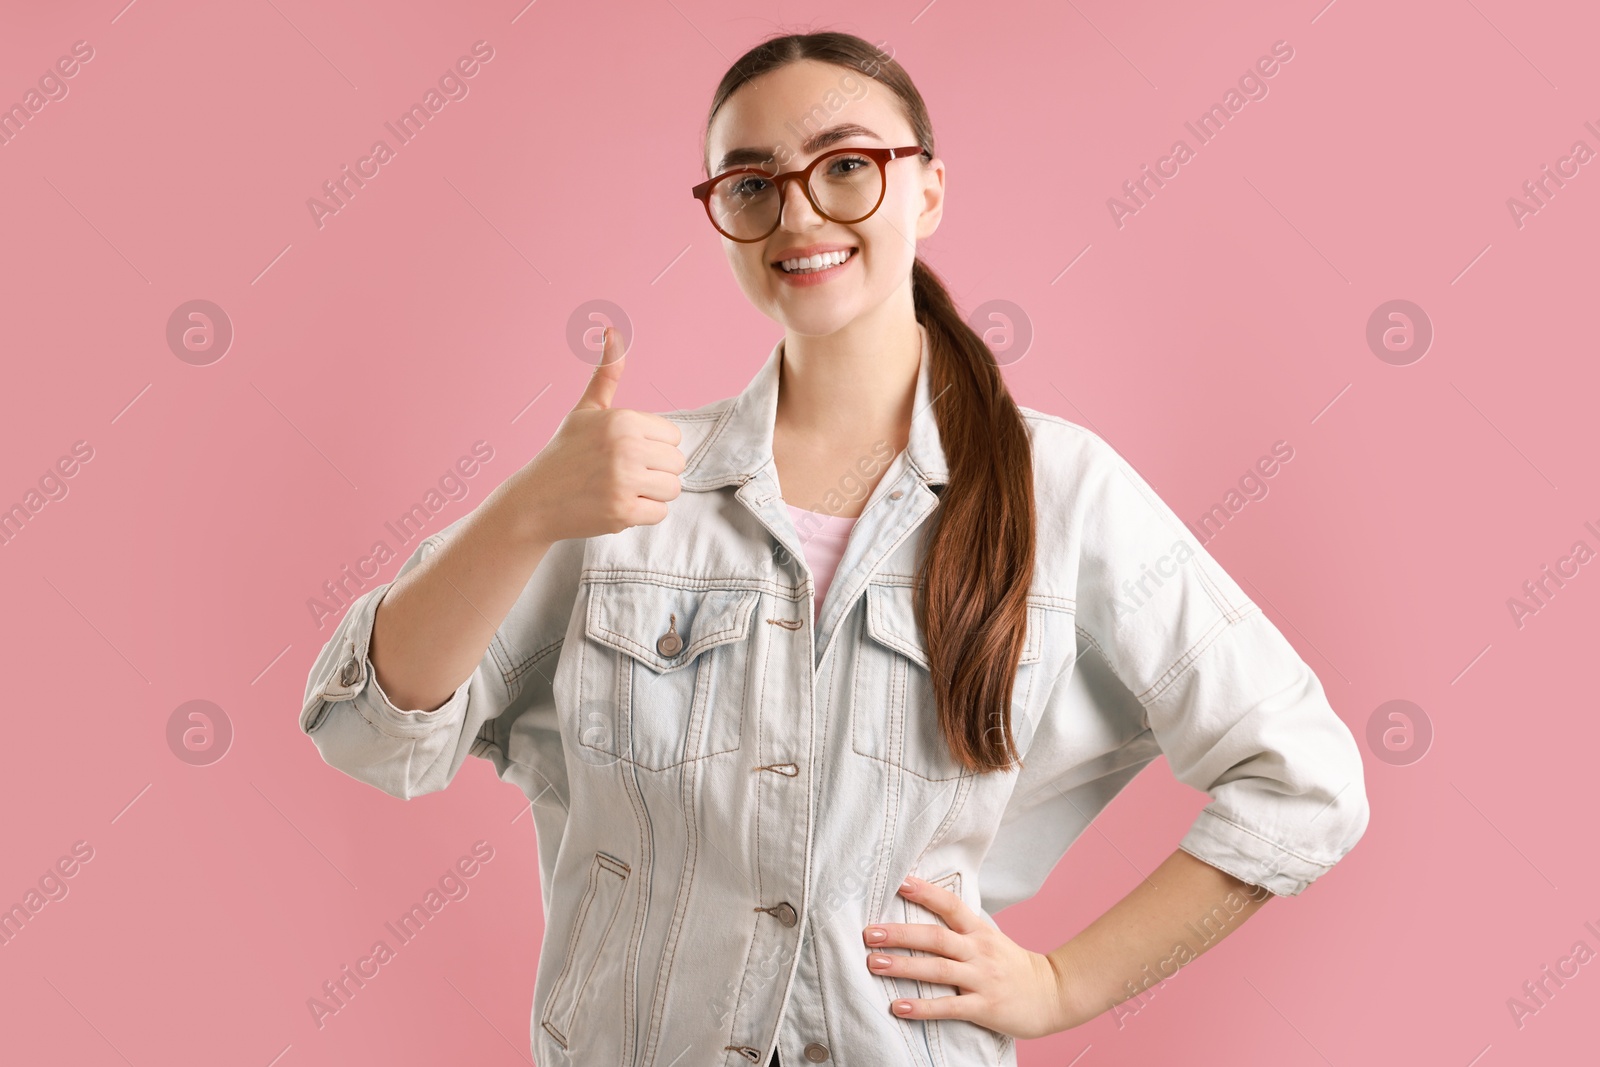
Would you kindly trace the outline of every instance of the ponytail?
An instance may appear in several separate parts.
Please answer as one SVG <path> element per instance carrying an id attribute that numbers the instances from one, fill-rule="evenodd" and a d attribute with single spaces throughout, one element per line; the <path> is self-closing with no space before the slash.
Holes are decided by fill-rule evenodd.
<path id="1" fill-rule="evenodd" d="M 1035 520 L 1030 439 L 1022 415 L 1008 391 L 990 349 L 961 316 L 936 273 L 917 258 L 912 266 L 915 316 L 928 330 L 934 414 L 949 472 L 918 572 L 916 611 L 925 636 L 940 729 L 957 763 L 977 772 L 1008 769 L 1017 757 L 1010 713 L 1014 675 L 1026 640 L 1027 598 L 1034 568 Z"/>

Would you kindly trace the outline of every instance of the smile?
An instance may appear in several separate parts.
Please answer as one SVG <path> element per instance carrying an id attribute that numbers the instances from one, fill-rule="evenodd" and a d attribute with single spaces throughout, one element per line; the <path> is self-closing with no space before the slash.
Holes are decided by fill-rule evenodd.
<path id="1" fill-rule="evenodd" d="M 783 261 L 774 265 L 783 273 L 793 275 L 808 275 L 825 273 L 842 265 L 854 257 L 858 250 L 853 248 L 848 250 L 826 253 L 815 256 Z"/>

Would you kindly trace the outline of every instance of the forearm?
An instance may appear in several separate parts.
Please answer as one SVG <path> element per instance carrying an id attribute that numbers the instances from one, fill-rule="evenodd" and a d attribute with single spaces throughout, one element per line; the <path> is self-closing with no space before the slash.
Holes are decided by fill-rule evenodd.
<path id="1" fill-rule="evenodd" d="M 1063 1029 L 1075 1027 L 1170 977 L 1238 927 L 1273 895 L 1268 890 L 1242 881 L 1178 849 L 1162 862 L 1151 875 L 1071 940 L 1048 954 L 1062 988 Z"/>
<path id="2" fill-rule="evenodd" d="M 369 653 L 380 685 L 391 701 L 401 710 L 437 710 L 474 671 L 495 633 L 550 547 L 534 537 L 516 510 L 507 480 L 473 511 L 445 544 L 396 581 L 384 596 L 375 615 Z"/>

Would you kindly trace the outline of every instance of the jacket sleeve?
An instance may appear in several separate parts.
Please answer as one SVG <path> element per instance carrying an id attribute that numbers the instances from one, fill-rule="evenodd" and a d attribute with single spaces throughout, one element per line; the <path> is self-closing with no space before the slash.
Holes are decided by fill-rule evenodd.
<path id="1" fill-rule="evenodd" d="M 1090 435 L 1090 461 L 1084 464 L 1077 521 L 1082 532 L 1076 595 L 1078 640 L 1092 647 L 1132 696 L 1177 778 L 1212 797 L 1179 844 L 1183 850 L 1236 877 L 1280 895 L 1297 895 L 1350 851 L 1367 827 L 1369 812 L 1361 756 L 1352 733 L 1332 708 L 1316 674 L 1136 471 L 1102 439 Z"/>
<path id="2" fill-rule="evenodd" d="M 375 587 L 353 601 L 320 652 L 309 673 L 299 722 L 302 732 L 309 734 L 327 764 L 403 800 L 446 788 L 470 753 L 491 759 L 502 772 L 506 731 L 496 729 L 498 719 L 509 707 L 537 703 L 539 712 L 549 712 L 548 657 L 559 648 L 571 614 L 583 541 L 554 544 L 496 632 L 475 671 L 435 711 L 398 709 L 379 686 L 368 652 L 376 609 L 393 582 Z M 422 541 L 396 574 L 396 581 L 444 544 L 464 520 L 465 516 Z M 518 701 L 530 677 L 544 680 L 543 697 Z M 545 743 L 560 745 L 552 718 L 540 735 Z"/>

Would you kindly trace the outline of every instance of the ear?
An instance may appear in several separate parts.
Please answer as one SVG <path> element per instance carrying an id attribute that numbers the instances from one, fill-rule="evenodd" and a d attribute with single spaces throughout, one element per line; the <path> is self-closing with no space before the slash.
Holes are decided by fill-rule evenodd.
<path id="1" fill-rule="evenodd" d="M 921 168 L 922 184 L 922 207 L 917 220 L 916 235 L 919 240 L 931 236 L 938 228 L 942 215 L 945 187 L 945 168 L 942 158 L 936 155 Z"/>

